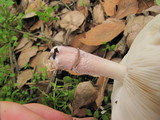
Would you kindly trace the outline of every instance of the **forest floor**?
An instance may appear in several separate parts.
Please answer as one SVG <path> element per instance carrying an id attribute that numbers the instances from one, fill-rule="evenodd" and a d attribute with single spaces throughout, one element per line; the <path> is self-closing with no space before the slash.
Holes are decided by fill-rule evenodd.
<path id="1" fill-rule="evenodd" d="M 62 45 L 75 47 L 90 53 L 113 61 L 120 62 L 123 57 L 127 52 L 136 36 L 150 20 L 160 13 L 160 6 L 158 6 L 154 0 L 56 0 L 0 0 L 1 4 L 0 5 L 0 100 L 17 102 L 22 104 L 35 102 L 44 104 L 60 111 L 80 117 L 93 116 L 101 120 L 110 120 L 111 108 L 111 102 L 110 98 L 112 90 L 113 80 L 101 76 L 97 77 L 86 75 L 78 75 L 70 71 L 54 70 L 56 71 L 49 71 L 47 66 L 48 62 L 49 53 L 52 48 L 57 45 Z"/>

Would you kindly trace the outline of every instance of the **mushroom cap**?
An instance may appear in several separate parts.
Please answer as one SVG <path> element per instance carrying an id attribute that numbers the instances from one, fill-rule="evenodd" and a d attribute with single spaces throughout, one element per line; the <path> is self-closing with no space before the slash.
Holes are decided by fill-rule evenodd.
<path id="1" fill-rule="evenodd" d="M 126 65 L 127 69 L 127 73 L 124 79 L 124 82 L 122 83 L 117 80 L 114 84 L 112 95 L 112 120 L 159 120 L 160 118 L 160 64 L 160 15 L 158 15 L 146 25 L 138 35 L 131 46 L 131 47 L 127 54 L 123 59 L 120 64 Z M 118 100 L 117 104 L 114 102 Z"/>

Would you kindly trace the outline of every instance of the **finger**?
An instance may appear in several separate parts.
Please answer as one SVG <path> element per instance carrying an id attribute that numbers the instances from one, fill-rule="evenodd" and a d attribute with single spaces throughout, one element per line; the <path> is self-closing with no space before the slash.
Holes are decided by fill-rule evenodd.
<path id="1" fill-rule="evenodd" d="M 64 114 L 63 112 L 60 112 L 44 105 L 35 103 L 31 103 L 29 104 L 25 104 L 24 106 L 30 109 L 40 115 L 48 120 L 91 120 L 95 119 L 93 117 L 87 118 L 74 118 L 76 117 L 72 118 L 71 115 Z"/>
<path id="2" fill-rule="evenodd" d="M 73 120 L 97 120 L 97 119 L 93 117 L 83 118 L 77 118 L 73 117 Z"/>
<path id="3" fill-rule="evenodd" d="M 60 112 L 44 105 L 35 103 L 32 103 L 28 104 L 23 105 L 28 108 L 41 116 L 48 120 L 72 120 L 72 119 L 71 115 L 68 115 L 62 112 Z"/>
<path id="4" fill-rule="evenodd" d="M 3 101 L 0 101 L 0 120 L 47 120 L 45 119 L 41 116 L 35 113 L 29 109 L 24 106 L 21 105 L 16 103 Z"/>

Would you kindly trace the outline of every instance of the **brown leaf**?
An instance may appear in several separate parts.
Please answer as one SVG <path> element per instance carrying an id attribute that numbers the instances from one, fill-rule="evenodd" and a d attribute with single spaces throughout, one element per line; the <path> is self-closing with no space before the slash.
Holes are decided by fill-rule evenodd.
<path id="1" fill-rule="evenodd" d="M 127 36 L 127 44 L 129 48 L 136 37 L 137 35 L 148 22 L 152 19 L 153 19 L 153 16 L 136 16 L 138 17 L 134 17 L 128 18 L 128 21 L 126 26 L 124 30 L 124 35 Z"/>
<path id="2" fill-rule="evenodd" d="M 77 0 L 76 9 L 80 12 L 86 17 L 88 16 L 88 9 L 90 4 L 90 0 Z"/>
<path id="3" fill-rule="evenodd" d="M 99 89 L 98 90 L 98 95 L 96 100 L 96 104 L 98 108 L 100 107 L 104 98 L 104 92 L 108 81 L 109 80 L 104 77 L 99 77 L 97 81 L 96 86 L 97 84 Z"/>
<path id="4" fill-rule="evenodd" d="M 40 56 L 36 66 L 37 66 L 37 69 L 39 73 L 39 69 L 42 68 L 47 67 L 49 63 L 48 64 L 48 60 L 50 53 L 46 51 L 44 52 L 42 52 Z"/>
<path id="5" fill-rule="evenodd" d="M 44 32 L 45 36 L 51 36 L 52 35 L 52 31 L 50 27 L 46 24 L 45 23 L 45 27 Z"/>
<path id="6" fill-rule="evenodd" d="M 18 50 L 24 47 L 30 40 L 28 38 L 24 38 L 24 37 L 20 39 L 18 46 L 15 46 L 17 47 L 13 50 Z"/>
<path id="7" fill-rule="evenodd" d="M 129 14 L 133 14 L 137 13 L 138 9 L 138 4 L 137 0 L 120 0 L 119 4 L 118 5 L 118 10 L 116 14 L 116 18 L 120 19 L 125 17 L 129 15 Z"/>
<path id="8" fill-rule="evenodd" d="M 36 71 L 35 72 L 41 73 L 42 71 L 40 71 L 41 68 L 48 68 L 49 66 L 49 60 L 48 60 L 50 53 L 46 51 L 45 52 L 41 52 L 36 55 L 32 60 L 30 63 L 31 68 L 32 67 L 36 67 Z M 44 72 L 46 72 L 49 78 L 51 76 L 51 72 L 49 71 L 43 71 Z"/>
<path id="9" fill-rule="evenodd" d="M 25 11 L 25 16 L 22 18 L 29 18 L 37 15 L 35 12 L 40 10 L 41 4 L 45 4 L 44 3 L 42 0 L 36 0 L 28 2 L 30 3 Z"/>
<path id="10" fill-rule="evenodd" d="M 73 47 L 78 48 L 86 52 L 91 53 L 99 47 L 97 46 L 91 46 L 83 44 L 80 40 L 83 36 L 84 38 L 84 34 L 78 34 L 80 35 L 76 35 L 70 42 L 69 45 Z"/>
<path id="11" fill-rule="evenodd" d="M 102 5 L 107 16 L 114 16 L 116 11 L 116 4 L 117 6 L 120 0 L 104 0 L 104 2 L 102 2 Z"/>
<path id="12" fill-rule="evenodd" d="M 76 111 L 74 110 L 78 109 L 83 106 L 88 105 L 94 102 L 97 97 L 97 91 L 95 87 L 93 87 L 92 83 L 89 81 L 85 82 L 79 83 L 75 91 L 75 98 L 73 102 L 73 110 Z"/>
<path id="13" fill-rule="evenodd" d="M 146 11 L 152 12 L 160 14 L 160 6 L 156 5 L 157 6 L 153 6 L 145 10 Z"/>
<path id="14" fill-rule="evenodd" d="M 48 86 L 49 83 L 50 85 L 50 80 L 44 80 L 46 81 L 42 80 L 44 81 L 39 81 L 35 83 L 36 82 L 28 82 L 24 85 L 27 85 L 31 87 L 34 86 L 38 87 L 41 91 L 46 91 L 46 89 Z"/>
<path id="15" fill-rule="evenodd" d="M 155 4 L 154 0 L 148 0 L 150 1 L 145 0 L 141 0 L 140 2 L 139 0 L 139 6 L 138 4 L 139 8 L 137 13 L 140 13 L 146 9 L 149 8 Z"/>
<path id="16" fill-rule="evenodd" d="M 33 58 L 30 62 L 30 66 L 32 67 L 36 67 L 40 58 L 40 57 L 42 53 L 43 52 L 39 52 L 38 54 L 37 52 L 37 55 L 33 57 Z"/>
<path id="17" fill-rule="evenodd" d="M 63 0 L 63 2 L 67 4 L 72 2 L 72 0 Z"/>
<path id="18" fill-rule="evenodd" d="M 17 50 L 16 53 L 23 51 L 29 48 L 33 45 L 33 41 L 29 41 L 25 46 L 20 49 Z"/>
<path id="19" fill-rule="evenodd" d="M 24 10 L 28 7 L 29 1 L 27 0 L 22 0 L 20 4 L 20 7 Z"/>
<path id="20" fill-rule="evenodd" d="M 65 29 L 68 30 L 70 30 L 72 32 L 76 30 L 77 28 L 78 30 L 78 28 L 83 22 L 85 18 L 83 14 L 81 12 L 77 11 L 69 11 L 71 12 L 67 12 L 65 16 L 64 16 L 60 22 L 60 26 Z"/>
<path id="21" fill-rule="evenodd" d="M 49 47 L 48 46 L 47 44 L 43 44 L 38 47 L 38 51 L 47 51 L 45 50 Z"/>
<path id="22" fill-rule="evenodd" d="M 65 33 L 66 32 L 62 30 L 54 36 L 54 41 L 56 41 L 62 43 L 64 42 Z"/>
<path id="23" fill-rule="evenodd" d="M 124 35 L 121 40 L 117 43 L 114 49 L 114 51 L 120 54 L 120 55 L 124 55 L 127 51 L 127 47 L 128 49 L 126 42 L 126 37 Z"/>
<path id="24" fill-rule="evenodd" d="M 33 31 L 40 28 L 43 24 L 43 21 L 41 20 L 37 21 L 30 29 L 32 31 Z"/>
<path id="25" fill-rule="evenodd" d="M 42 0 L 34 0 L 34 1 L 30 3 L 25 11 L 25 14 L 28 13 L 34 12 L 40 10 L 40 7 Z"/>
<path id="26" fill-rule="evenodd" d="M 18 73 L 17 80 L 18 86 L 17 86 L 20 90 L 21 86 L 22 88 L 24 84 L 33 77 L 33 75 L 32 70 L 28 69 L 29 70 L 22 71 L 19 75 Z"/>
<path id="27" fill-rule="evenodd" d="M 105 20 L 104 15 L 104 13 L 101 5 L 99 4 L 95 6 L 93 10 L 93 19 L 95 23 L 101 23 Z"/>
<path id="28" fill-rule="evenodd" d="M 35 56 L 38 50 L 37 46 L 32 46 L 34 47 L 31 47 L 27 49 L 26 49 L 23 51 L 21 53 L 18 59 L 18 64 L 20 68 L 24 67 L 26 64 L 27 63 L 29 62 L 30 58 L 34 56 L 34 54 Z"/>
<path id="29" fill-rule="evenodd" d="M 122 32 L 125 26 L 125 25 L 124 21 L 112 18 L 110 18 L 106 20 L 104 24 L 102 24 L 98 25 L 87 32 L 86 33 L 85 37 L 80 39 L 81 42 L 87 45 L 93 45 L 93 46 L 102 44 L 102 42 L 108 42 L 110 41 Z"/>

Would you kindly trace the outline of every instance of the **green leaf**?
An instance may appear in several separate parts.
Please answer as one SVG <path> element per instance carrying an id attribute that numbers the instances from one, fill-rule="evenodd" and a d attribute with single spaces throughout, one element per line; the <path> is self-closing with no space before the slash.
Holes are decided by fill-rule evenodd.
<path id="1" fill-rule="evenodd" d="M 88 116 L 92 116 L 93 115 L 91 110 L 89 108 L 88 110 L 87 108 L 86 113 Z"/>
<path id="2" fill-rule="evenodd" d="M 102 120 L 109 120 L 108 116 L 104 114 L 103 116 L 102 114 Z"/>
<path id="3" fill-rule="evenodd" d="M 102 41 L 102 44 L 106 44 L 108 42 Z"/>
<path id="4" fill-rule="evenodd" d="M 54 10 L 50 7 L 49 6 L 46 10 L 47 17 L 48 15 L 49 17 L 52 12 Z"/>
<path id="5" fill-rule="evenodd" d="M 39 17 L 44 15 L 42 12 L 38 11 L 36 13 L 38 16 Z"/>
<path id="6" fill-rule="evenodd" d="M 97 109 L 94 113 L 94 117 L 99 118 L 99 111 Z"/>
<path id="7" fill-rule="evenodd" d="M 23 34 L 24 39 L 25 38 L 29 38 L 29 35 L 27 34 Z"/>
<path id="8" fill-rule="evenodd" d="M 58 21 L 58 18 L 56 17 L 51 17 L 53 21 L 54 20 Z"/>
<path id="9" fill-rule="evenodd" d="M 57 5 L 52 8 L 54 9 L 58 9 L 59 7 Z"/>
<path id="10" fill-rule="evenodd" d="M 17 25 L 16 28 L 16 29 L 21 30 L 22 30 L 22 26 L 21 25 Z"/>
<path id="11" fill-rule="evenodd" d="M 107 103 L 109 99 L 109 97 L 107 96 L 104 97 L 104 102 Z"/>
<path id="12" fill-rule="evenodd" d="M 5 21 L 5 17 L 1 16 L 0 17 L 0 23 L 4 22 Z"/>
<path id="13" fill-rule="evenodd" d="M 156 4 L 159 5 L 160 5 L 160 0 L 156 0 Z"/>
<path id="14" fill-rule="evenodd" d="M 17 40 L 19 39 L 15 36 L 12 36 L 11 39 L 13 41 Z"/>
<path id="15" fill-rule="evenodd" d="M 0 4 L 5 5 L 7 7 L 12 6 L 14 4 L 13 0 L 0 0 Z"/>
<path id="16" fill-rule="evenodd" d="M 64 82 L 66 83 L 70 83 L 72 80 L 72 78 L 68 76 L 65 76 L 63 79 Z"/>

